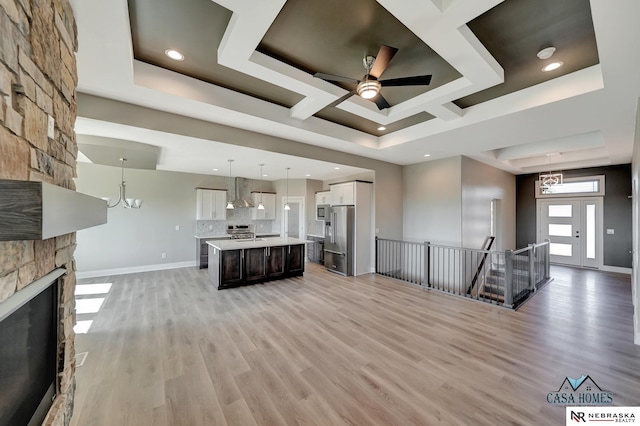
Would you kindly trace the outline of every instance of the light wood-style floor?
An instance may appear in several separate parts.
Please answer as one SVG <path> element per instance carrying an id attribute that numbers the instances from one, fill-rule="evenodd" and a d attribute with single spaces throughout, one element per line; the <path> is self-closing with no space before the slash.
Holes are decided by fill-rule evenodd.
<path id="1" fill-rule="evenodd" d="M 459 299 L 375 275 L 344 279 L 311 263 L 303 277 L 217 292 L 207 283 L 207 271 L 191 268 L 117 276 L 80 282 L 85 283 L 110 282 L 114 284 L 88 334 L 76 336 L 76 352 L 88 352 L 85 364 L 77 369 L 77 389 L 73 425 L 315 425 L 503 425 L 564 425 L 564 408 L 548 405 L 545 395 L 558 389 L 565 377 L 591 376 L 602 388 L 614 392 L 614 405 L 640 405 L 640 346 L 633 345 L 631 290 L 629 276 L 553 266 L 554 281 L 516 312 L 468 300 Z"/>

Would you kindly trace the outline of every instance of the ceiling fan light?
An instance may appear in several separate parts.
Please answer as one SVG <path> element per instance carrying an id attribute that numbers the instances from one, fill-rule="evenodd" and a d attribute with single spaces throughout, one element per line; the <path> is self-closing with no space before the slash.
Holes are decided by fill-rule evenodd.
<path id="1" fill-rule="evenodd" d="M 379 81 L 375 80 L 367 80 L 358 84 L 357 91 L 358 95 L 365 99 L 371 99 L 375 97 L 379 93 L 381 85 Z"/>

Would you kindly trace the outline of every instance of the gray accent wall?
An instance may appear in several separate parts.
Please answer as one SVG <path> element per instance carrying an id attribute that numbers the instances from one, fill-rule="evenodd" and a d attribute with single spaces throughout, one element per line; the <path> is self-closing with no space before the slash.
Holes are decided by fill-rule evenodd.
<path id="1" fill-rule="evenodd" d="M 632 294 L 634 306 L 634 343 L 640 346 L 640 270 L 639 266 L 640 252 L 640 198 L 639 194 L 640 180 L 640 98 L 638 102 L 636 116 L 636 124 L 632 162 L 632 229 L 633 227 L 632 248 L 633 253 L 632 260 L 633 269 L 632 276 Z"/>
<path id="2" fill-rule="evenodd" d="M 601 175 L 605 175 L 605 191 L 603 211 L 603 264 L 607 266 L 631 268 L 632 232 L 632 202 L 629 197 L 632 193 L 631 164 L 618 165 L 562 171 L 565 178 Z M 529 174 L 516 176 L 516 224 L 516 242 L 518 247 L 523 247 L 536 240 L 536 212 L 535 181 L 539 174 Z M 614 229 L 614 234 L 609 236 L 606 232 L 607 229 Z"/>

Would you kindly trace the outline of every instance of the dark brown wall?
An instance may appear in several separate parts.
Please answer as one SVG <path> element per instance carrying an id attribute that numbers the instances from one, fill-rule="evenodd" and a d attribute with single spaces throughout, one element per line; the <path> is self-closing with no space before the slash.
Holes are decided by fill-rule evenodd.
<path id="1" fill-rule="evenodd" d="M 632 248 L 632 201 L 628 198 L 631 194 L 631 164 L 563 171 L 565 177 L 577 177 L 599 175 L 605 175 L 605 192 L 603 212 L 604 235 L 603 244 L 604 265 L 631 268 L 632 264 L 632 257 L 630 252 Z M 536 204 L 534 183 L 538 176 L 537 174 L 516 176 L 516 245 L 520 248 L 536 240 Z M 606 235 L 606 229 L 615 229 L 615 235 Z"/>

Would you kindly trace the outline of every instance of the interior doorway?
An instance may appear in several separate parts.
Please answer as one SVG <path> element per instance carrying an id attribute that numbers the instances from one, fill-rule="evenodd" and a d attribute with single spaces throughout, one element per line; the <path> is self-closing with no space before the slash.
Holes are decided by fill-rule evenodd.
<path id="1" fill-rule="evenodd" d="M 282 228 L 284 237 L 301 238 L 305 238 L 305 226 L 304 228 L 306 218 L 305 211 L 304 197 L 288 197 L 288 200 L 283 197 L 282 202 L 283 220 L 283 224 Z M 291 210 L 285 210 L 285 205 L 287 201 Z"/>
<path id="2" fill-rule="evenodd" d="M 554 263 L 575 266 L 597 268 L 602 268 L 603 244 L 603 197 L 589 197 L 587 198 L 569 198 L 537 199 L 537 233 L 538 241 L 543 241 L 547 239 L 550 241 L 550 261 Z"/>

